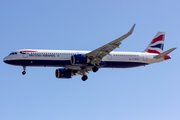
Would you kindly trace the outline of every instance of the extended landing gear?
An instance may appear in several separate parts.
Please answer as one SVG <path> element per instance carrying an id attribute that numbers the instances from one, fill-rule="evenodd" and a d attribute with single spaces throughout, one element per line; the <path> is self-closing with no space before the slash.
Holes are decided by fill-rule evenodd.
<path id="1" fill-rule="evenodd" d="M 82 70 L 83 76 L 82 77 L 82 81 L 86 81 L 88 78 L 88 77 L 85 73 L 85 72 L 89 73 L 88 72 L 84 70 L 83 72 Z M 96 66 L 94 66 L 92 69 L 93 72 L 96 72 L 100 69 Z"/>
<path id="2" fill-rule="evenodd" d="M 22 73 L 22 75 L 25 75 L 26 73 L 25 69 L 26 71 L 26 66 L 23 66 L 23 70 L 24 70 Z"/>
<path id="3" fill-rule="evenodd" d="M 82 81 L 86 81 L 88 78 L 88 76 L 87 75 L 83 75 L 82 77 Z"/>
<path id="4" fill-rule="evenodd" d="M 26 71 L 23 71 L 22 74 L 25 75 L 26 73 Z"/>
<path id="5" fill-rule="evenodd" d="M 97 72 L 99 68 L 96 66 L 95 65 L 92 69 L 93 72 Z"/>

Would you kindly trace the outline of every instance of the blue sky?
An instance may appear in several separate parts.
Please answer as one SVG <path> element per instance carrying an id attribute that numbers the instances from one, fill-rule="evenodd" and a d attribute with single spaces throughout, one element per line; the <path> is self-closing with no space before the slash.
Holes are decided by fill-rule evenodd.
<path id="1" fill-rule="evenodd" d="M 129 31 L 133 24 L 137 23 L 133 34 L 122 42 L 120 48 L 114 51 L 143 51 L 147 46 L 158 31 L 166 31 L 164 50 L 167 50 L 173 47 L 178 47 L 176 50 L 171 53 L 172 59 L 170 60 L 142 67 L 126 69 L 102 69 L 95 73 L 88 74 L 89 78 L 86 82 L 81 81 L 81 75 L 68 80 L 56 79 L 54 74 L 56 67 L 47 68 L 39 67 L 27 67 L 27 73 L 24 77 L 21 73 L 23 71 L 22 67 L 12 66 L 6 64 L 1 61 L 0 64 L 0 120 L 37 120 L 41 119 L 46 120 L 54 120 L 58 119 L 65 120 L 90 120 L 94 119 L 101 120 L 107 120 L 111 119 L 116 120 L 128 120 L 132 119 L 143 120 L 167 120 L 171 119 L 176 120 L 180 119 L 179 110 L 180 112 L 180 98 L 179 94 L 180 90 L 179 57 L 179 46 L 180 42 L 179 38 L 180 26 L 180 17 L 179 13 L 180 9 L 180 1 L 176 0 L 149 0 L 151 1 L 138 0 L 134 1 L 130 0 L 123 1 L 117 0 L 106 1 L 108 0 L 93 0 L 89 1 L 79 0 L 74 1 L 70 0 L 63 1 L 59 0 L 33 0 L 29 1 L 19 0 L 0 0 L 0 40 L 1 60 L 11 52 L 20 49 L 44 49 L 75 50 L 93 50 L 119 37 Z"/>

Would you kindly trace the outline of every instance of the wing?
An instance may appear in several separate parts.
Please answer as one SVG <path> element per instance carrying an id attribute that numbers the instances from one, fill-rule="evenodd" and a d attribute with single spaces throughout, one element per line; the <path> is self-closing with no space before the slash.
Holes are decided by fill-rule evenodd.
<path id="1" fill-rule="evenodd" d="M 87 57 L 91 60 L 91 64 L 95 65 L 95 64 L 99 65 L 99 64 L 104 56 L 105 56 L 118 47 L 119 47 L 119 46 L 121 43 L 121 41 L 128 37 L 128 36 L 132 34 L 133 30 L 134 30 L 135 24 L 133 26 L 128 33 L 113 41 L 95 50 L 91 52 L 86 54 Z"/>

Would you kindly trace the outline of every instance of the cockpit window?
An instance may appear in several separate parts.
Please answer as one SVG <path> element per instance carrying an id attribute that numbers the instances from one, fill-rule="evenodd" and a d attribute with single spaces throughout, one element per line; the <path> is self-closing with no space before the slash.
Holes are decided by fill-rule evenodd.
<path id="1" fill-rule="evenodd" d="M 13 55 L 17 54 L 17 52 L 13 52 L 8 55 Z"/>
<path id="2" fill-rule="evenodd" d="M 8 55 L 13 55 L 15 53 L 13 52 Z"/>

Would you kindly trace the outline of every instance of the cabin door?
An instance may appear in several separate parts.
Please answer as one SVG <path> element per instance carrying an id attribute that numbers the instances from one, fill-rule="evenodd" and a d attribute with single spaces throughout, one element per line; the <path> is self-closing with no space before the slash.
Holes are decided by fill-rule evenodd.
<path id="1" fill-rule="evenodd" d="M 28 58 L 28 53 L 25 51 L 24 50 L 23 57 L 24 58 Z"/>
<path id="2" fill-rule="evenodd" d="M 145 53 L 143 53 L 143 60 L 146 61 L 147 61 L 147 54 Z"/>

